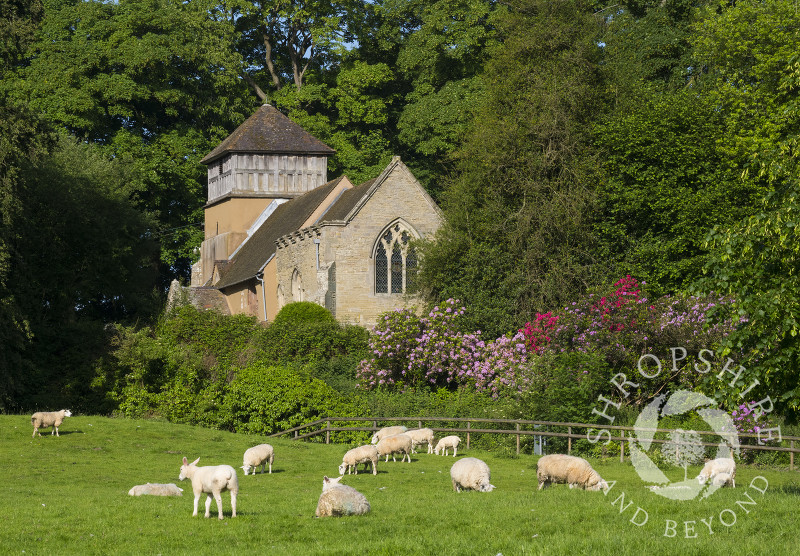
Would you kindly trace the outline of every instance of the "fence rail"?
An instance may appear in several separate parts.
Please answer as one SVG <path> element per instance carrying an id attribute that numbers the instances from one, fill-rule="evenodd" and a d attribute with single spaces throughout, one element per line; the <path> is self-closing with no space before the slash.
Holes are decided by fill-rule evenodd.
<path id="1" fill-rule="evenodd" d="M 291 434 L 293 439 L 302 440 L 325 434 L 325 444 L 330 443 L 331 433 L 356 431 L 375 432 L 389 423 L 416 423 L 418 428 L 422 428 L 424 423 L 435 432 L 466 433 L 466 448 L 469 449 L 472 434 L 503 434 L 516 436 L 516 453 L 520 454 L 520 439 L 525 436 L 567 438 L 567 453 L 571 453 L 573 439 L 587 439 L 590 431 L 608 431 L 603 437 L 604 441 L 620 442 L 620 461 L 624 462 L 626 441 L 629 454 L 631 442 L 637 441 L 632 432 L 674 433 L 680 429 L 645 428 L 572 422 L 478 418 L 428 417 L 330 417 L 313 421 L 269 436 L 278 437 Z M 794 470 L 794 455 L 800 452 L 800 448 L 795 448 L 795 442 L 800 441 L 800 437 L 792 436 L 781 436 L 780 443 L 788 442 L 790 446 L 781 446 L 762 444 L 748 444 L 741 447 L 750 450 L 788 452 L 790 460 L 790 470 Z M 699 435 L 722 437 L 754 438 L 761 439 L 759 434 L 720 434 L 713 431 L 692 431 Z M 670 440 L 652 438 L 651 442 L 659 444 L 717 446 L 718 444 L 710 442 L 678 442 Z M 514 425 L 514 429 L 482 428 L 474 428 L 473 424 L 484 424 Z M 435 422 L 464 423 L 463 427 L 435 427 L 428 425 Z M 362 422 L 371 424 L 368 426 L 332 426 L 332 423 L 344 423 Z M 566 433 L 536 429 L 543 426 L 566 429 Z M 572 429 L 585 430 L 582 434 Z M 612 431 L 619 434 L 615 437 Z M 770 443 L 778 440 L 771 439 Z"/>

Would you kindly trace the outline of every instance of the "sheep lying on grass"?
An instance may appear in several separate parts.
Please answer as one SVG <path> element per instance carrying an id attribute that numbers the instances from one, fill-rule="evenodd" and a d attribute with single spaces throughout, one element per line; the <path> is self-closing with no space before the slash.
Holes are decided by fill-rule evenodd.
<path id="1" fill-rule="evenodd" d="M 394 435 L 406 432 L 408 428 L 404 426 L 392 426 L 388 427 L 385 427 L 376 432 L 373 436 L 371 440 L 371 444 L 376 444 L 382 439 Z"/>
<path id="2" fill-rule="evenodd" d="M 591 466 L 585 459 L 573 456 L 558 454 L 542 456 L 537 463 L 538 490 L 541 490 L 553 483 L 566 483 L 572 488 L 576 487 L 592 491 L 607 490 L 608 485 Z"/>
<path id="3" fill-rule="evenodd" d="M 412 442 L 411 437 L 404 433 L 383 438 L 378 442 L 377 447 L 379 457 L 386 455 L 386 462 L 388 462 L 388 458 L 391 453 L 393 461 L 396 461 L 395 454 L 399 453 L 403 454 L 401 462 L 408 458 L 408 462 L 411 463 L 411 452 Z"/>
<path id="4" fill-rule="evenodd" d="M 132 496 L 152 495 L 157 496 L 182 496 L 183 490 L 173 483 L 165 484 L 155 484 L 147 483 L 143 485 L 137 485 L 131 488 L 128 494 Z"/>
<path id="5" fill-rule="evenodd" d="M 370 511 L 370 506 L 365 496 L 352 487 L 339 484 L 341 476 L 335 479 L 325 476 L 323 480 L 323 491 L 318 501 L 318 505 L 316 509 L 316 517 L 337 517 L 351 515 L 360 515 L 365 514 Z"/>
<path id="6" fill-rule="evenodd" d="M 235 469 L 228 465 L 208 466 L 200 467 L 196 465 L 200 458 L 189 464 L 185 456 L 178 476 L 181 481 L 187 478 L 191 480 L 194 497 L 194 507 L 193 516 L 197 516 L 198 502 L 202 493 L 208 494 L 205 506 L 205 518 L 210 517 L 210 509 L 212 494 L 216 502 L 218 510 L 218 519 L 223 520 L 221 492 L 228 490 L 231 496 L 232 517 L 236 517 L 236 499 L 238 492 L 238 480 Z"/>
<path id="7" fill-rule="evenodd" d="M 268 463 L 270 475 L 272 471 L 272 465 L 274 461 L 274 450 L 272 446 L 268 444 L 261 444 L 250 448 L 245 451 L 243 457 L 243 468 L 245 476 L 249 474 L 250 469 L 253 469 L 253 476 L 260 465 L 262 474 L 266 469 Z"/>
<path id="8" fill-rule="evenodd" d="M 718 458 L 707 462 L 706 462 L 698 477 L 699 484 L 703 484 L 710 479 L 714 485 L 714 480 L 717 475 L 724 474 L 728 475 L 728 479 L 725 483 L 729 482 L 735 489 L 735 478 L 736 468 L 735 461 L 731 458 Z"/>
<path id="9" fill-rule="evenodd" d="M 368 466 L 371 462 L 373 475 L 377 475 L 377 463 L 379 459 L 379 449 L 375 446 L 370 444 L 354 448 L 345 453 L 342 463 L 339 467 L 339 474 L 344 475 L 346 471 L 350 474 L 353 470 L 357 475 L 357 466 L 362 463 Z"/>
<path id="10" fill-rule="evenodd" d="M 72 415 L 69 409 L 65 409 L 55 412 L 36 412 L 31 417 L 31 422 L 34 428 L 32 437 L 35 437 L 38 432 L 41 438 L 40 428 L 54 427 L 53 431 L 51 431 L 51 435 L 60 436 L 58 432 L 58 427 L 62 424 L 65 417 L 69 417 Z"/>
<path id="11" fill-rule="evenodd" d="M 467 457 L 454 463 L 450 471 L 453 489 L 457 492 L 463 490 L 474 490 L 482 492 L 489 492 L 496 488 L 494 485 L 490 484 L 491 476 L 489 467 L 485 462 L 479 459 L 471 457 Z"/>
<path id="12" fill-rule="evenodd" d="M 437 456 L 441 451 L 446 457 L 448 448 L 453 448 L 453 457 L 456 457 L 457 447 L 460 442 L 460 438 L 454 435 L 452 436 L 447 436 L 440 439 L 436 445 L 434 452 Z"/>
<path id="13" fill-rule="evenodd" d="M 428 428 L 423 428 L 419 429 L 414 429 L 405 432 L 412 438 L 412 453 L 416 453 L 414 449 L 417 445 L 427 444 L 427 453 L 433 453 L 434 443 L 434 433 L 432 429 Z"/>

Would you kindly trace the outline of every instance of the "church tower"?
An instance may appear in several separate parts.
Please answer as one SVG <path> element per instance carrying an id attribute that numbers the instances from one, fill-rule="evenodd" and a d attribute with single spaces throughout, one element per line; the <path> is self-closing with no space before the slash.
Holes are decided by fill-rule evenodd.
<path id="1" fill-rule="evenodd" d="M 280 204 L 327 183 L 327 160 L 335 151 L 308 133 L 271 105 L 264 104 L 200 162 L 208 166 L 208 199 L 205 209 L 205 238 L 201 247 L 201 260 L 193 266 L 192 286 L 205 286 L 213 277 L 215 264 L 224 264 L 242 243 Z"/>

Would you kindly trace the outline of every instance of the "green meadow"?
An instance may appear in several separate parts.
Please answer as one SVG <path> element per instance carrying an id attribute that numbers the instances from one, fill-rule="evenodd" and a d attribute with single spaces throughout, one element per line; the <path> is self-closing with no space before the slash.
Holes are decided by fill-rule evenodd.
<path id="1" fill-rule="evenodd" d="M 651 493 L 628 462 L 591 460 L 594 467 L 608 482 L 616 481 L 608 493 L 571 490 L 563 485 L 537 491 L 536 456 L 509 457 L 476 450 L 458 452 L 483 459 L 490 465 L 495 492 L 453 492 L 448 474 L 454 458 L 418 453 L 410 464 L 390 461 L 379 465 L 377 477 L 368 472 L 344 477 L 343 482 L 365 493 L 373 509 L 365 516 L 316 519 L 314 514 L 324 475 L 335 476 L 343 453 L 350 446 L 270 439 L 155 421 L 82 416 L 65 419 L 60 436 L 33 437 L 28 415 L 0 415 L 0 466 L 3 518 L 0 522 L 0 551 L 4 554 L 294 554 L 482 554 L 488 556 L 530 554 L 698 554 L 797 554 L 798 546 L 800 472 L 739 466 L 734 489 L 721 489 L 705 500 L 673 501 Z M 210 520 L 202 517 L 205 495 L 200 500 L 199 517 L 192 517 L 191 483 L 177 481 L 182 457 L 200 458 L 199 465 L 231 464 L 239 470 L 238 518 L 231 519 L 230 495 L 223 493 L 224 521 L 215 519 L 216 505 L 212 503 Z M 276 459 L 272 473 L 245 477 L 239 468 L 245 448 L 267 441 L 275 447 Z M 182 497 L 130 497 L 127 493 L 132 486 L 148 482 L 177 484 L 185 490 Z M 690 477 L 700 472 L 698 467 L 689 469 Z"/>

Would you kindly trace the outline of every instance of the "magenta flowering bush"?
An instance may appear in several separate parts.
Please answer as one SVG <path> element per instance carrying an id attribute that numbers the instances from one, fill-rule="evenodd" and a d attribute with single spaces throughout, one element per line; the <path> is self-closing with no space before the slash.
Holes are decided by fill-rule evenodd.
<path id="1" fill-rule="evenodd" d="M 745 404 L 740 404 L 737 409 L 733 410 L 731 414 L 733 421 L 738 433 L 743 434 L 758 434 L 767 424 L 763 418 L 763 414 L 758 419 L 755 411 L 750 407 L 755 405 L 753 401 Z"/>
<path id="2" fill-rule="evenodd" d="M 466 333 L 460 327 L 460 318 L 466 310 L 455 299 L 448 299 L 445 303 L 435 307 L 425 316 L 419 317 L 408 309 L 391 311 L 381 316 L 370 337 L 368 353 L 371 355 L 360 363 L 356 373 L 359 385 L 363 389 L 417 387 L 422 386 L 456 388 L 460 386 L 470 386 L 481 392 L 489 392 L 496 396 L 506 388 L 520 388 L 519 369 L 528 357 L 522 333 L 509 337 L 502 337 L 490 342 L 481 339 L 480 332 Z"/>

